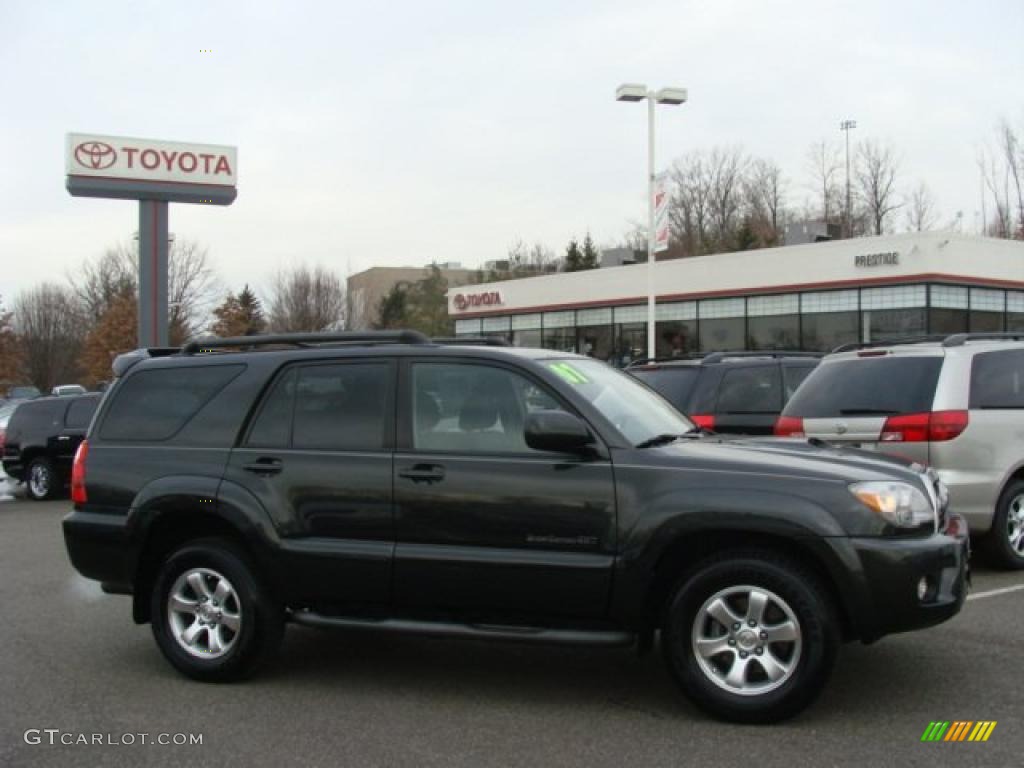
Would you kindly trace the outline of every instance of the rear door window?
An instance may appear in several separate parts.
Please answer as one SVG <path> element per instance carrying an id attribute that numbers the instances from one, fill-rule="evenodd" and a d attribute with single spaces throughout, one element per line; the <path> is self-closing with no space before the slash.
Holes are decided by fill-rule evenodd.
<path id="1" fill-rule="evenodd" d="M 931 410 L 937 382 L 944 358 L 937 356 L 886 356 L 855 358 L 820 364 L 785 407 L 784 414 L 802 418 L 829 418 L 841 416 L 883 416 L 926 412 Z"/>
<path id="2" fill-rule="evenodd" d="M 68 429 L 83 429 L 87 428 L 99 402 L 99 397 L 82 397 L 74 400 L 69 407 L 65 419 L 65 427 Z"/>
<path id="3" fill-rule="evenodd" d="M 100 437 L 105 440 L 144 442 L 157 442 L 169 439 L 182 429 L 211 400 L 232 380 L 244 370 L 245 365 L 212 365 L 204 367 L 194 366 L 146 370 L 130 375 L 116 391 L 100 430 Z"/>
<path id="4" fill-rule="evenodd" d="M 1024 409 L 1024 350 L 1009 350 L 976 354 L 972 362 L 970 404 L 970 409 Z"/>
<path id="5" fill-rule="evenodd" d="M 393 367 L 389 362 L 376 362 L 309 366 L 299 369 L 296 387 L 291 447 L 304 450 L 381 451 L 385 447 L 391 409 L 389 407 Z"/>
<path id="6" fill-rule="evenodd" d="M 735 368 L 726 372 L 721 382 L 716 412 L 737 414 L 756 413 L 778 413 L 782 407 L 781 385 L 779 367 L 773 364 L 753 367 Z"/>
<path id="7" fill-rule="evenodd" d="M 627 371 L 638 379 L 652 388 L 679 410 L 684 411 L 688 408 L 690 397 L 699 375 L 699 369 L 695 366 L 667 366 L 663 368 L 647 369 L 634 369 Z"/>

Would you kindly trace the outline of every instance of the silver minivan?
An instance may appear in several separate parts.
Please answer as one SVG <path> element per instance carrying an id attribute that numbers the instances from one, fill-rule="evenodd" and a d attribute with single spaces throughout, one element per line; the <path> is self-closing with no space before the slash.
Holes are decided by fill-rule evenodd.
<path id="1" fill-rule="evenodd" d="M 972 533 L 1006 567 L 1024 570 L 1024 333 L 1000 334 L 958 334 L 939 340 L 914 341 L 843 348 L 823 359 L 790 400 L 776 423 L 775 435 L 816 438 L 836 444 L 899 455 L 933 467 L 949 489 L 952 509 L 966 518 Z"/>

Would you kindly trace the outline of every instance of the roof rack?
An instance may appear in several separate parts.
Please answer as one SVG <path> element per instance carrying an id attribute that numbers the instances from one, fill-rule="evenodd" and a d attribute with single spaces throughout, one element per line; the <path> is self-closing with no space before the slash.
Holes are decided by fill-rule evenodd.
<path id="1" fill-rule="evenodd" d="M 984 340 L 1015 340 L 1019 341 L 1024 340 L 1024 333 L 1020 332 L 978 332 L 974 333 L 960 333 L 951 335 L 945 338 L 941 344 L 945 347 L 963 346 L 967 341 Z"/>
<path id="2" fill-rule="evenodd" d="M 434 337 L 431 341 L 437 344 L 460 346 L 484 346 L 507 347 L 512 346 L 506 339 L 498 337 L 487 337 L 463 336 L 461 337 Z"/>
<path id="3" fill-rule="evenodd" d="M 853 342 L 841 345 L 833 349 L 831 354 L 862 349 L 933 342 L 943 342 L 950 336 L 947 334 L 924 334 L 912 336 L 904 337 L 899 337 L 891 339 L 868 342 Z"/>
<path id="4" fill-rule="evenodd" d="M 702 363 L 714 364 L 723 360 L 733 358 L 786 358 L 791 357 L 818 358 L 823 357 L 822 353 L 816 352 L 793 350 L 753 350 L 712 352 L 702 358 Z"/>
<path id="5" fill-rule="evenodd" d="M 180 347 L 151 347 L 149 348 L 141 348 L 128 352 L 117 355 L 112 363 L 112 371 L 115 378 L 122 376 L 132 367 L 143 359 L 169 356 L 180 353 Z"/>
<path id="6" fill-rule="evenodd" d="M 626 366 L 627 368 L 655 363 L 681 362 L 685 361 L 700 360 L 705 356 L 701 354 L 689 354 L 685 355 L 672 357 L 652 357 L 638 358 L 632 361 Z"/>
<path id="7" fill-rule="evenodd" d="M 220 338 L 216 337 L 201 338 L 188 343 L 181 348 L 181 354 L 190 356 L 198 353 L 211 352 L 219 349 L 276 345 L 292 345 L 298 347 L 311 347 L 325 343 L 358 344 L 411 344 L 415 345 L 431 343 L 429 338 L 420 332 L 412 330 L 398 331 L 360 331 L 308 333 L 291 333 Z"/>

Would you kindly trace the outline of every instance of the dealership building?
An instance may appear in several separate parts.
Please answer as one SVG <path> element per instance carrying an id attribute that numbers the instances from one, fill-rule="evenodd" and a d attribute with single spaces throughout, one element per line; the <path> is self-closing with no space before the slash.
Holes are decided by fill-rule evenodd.
<path id="1" fill-rule="evenodd" d="M 845 343 L 875 341 L 922 334 L 1009 330 L 1024 332 L 1024 243 L 950 233 L 910 233 L 898 235 L 850 239 L 655 262 L 654 280 L 656 295 L 656 357 L 670 357 L 721 350 L 754 349 L 798 349 L 826 351 Z M 516 344 L 584 353 L 619 364 L 647 355 L 646 263 L 451 288 L 448 293 L 449 310 L 458 336 L 496 336 Z"/>

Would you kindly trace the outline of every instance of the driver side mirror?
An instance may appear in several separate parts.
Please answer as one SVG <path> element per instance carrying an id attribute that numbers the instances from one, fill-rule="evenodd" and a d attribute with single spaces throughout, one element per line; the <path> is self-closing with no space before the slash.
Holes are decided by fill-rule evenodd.
<path id="1" fill-rule="evenodd" d="M 534 450 L 564 453 L 579 453 L 587 446 L 593 444 L 595 440 L 589 429 L 581 419 L 564 411 L 552 410 L 530 412 L 526 417 L 524 430 L 526 444 Z"/>

